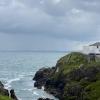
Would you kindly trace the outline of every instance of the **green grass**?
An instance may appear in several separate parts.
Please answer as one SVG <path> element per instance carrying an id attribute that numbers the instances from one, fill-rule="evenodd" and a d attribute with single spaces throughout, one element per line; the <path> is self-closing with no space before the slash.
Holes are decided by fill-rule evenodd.
<path id="1" fill-rule="evenodd" d="M 58 59 L 57 66 L 58 68 L 59 66 L 59 73 L 61 73 L 65 75 L 71 71 L 78 68 L 82 66 L 86 67 L 99 66 L 100 66 L 100 58 L 95 58 L 99 60 L 97 62 L 93 61 L 88 62 L 90 61 L 89 60 L 88 55 L 83 54 L 79 52 L 73 52 L 63 57 L 59 60 Z"/>
<path id="2" fill-rule="evenodd" d="M 84 66 L 87 67 L 94 67 L 92 66 L 96 67 L 100 66 L 100 62 L 91 62 L 89 63 L 88 63 Z"/>
<path id="3" fill-rule="evenodd" d="M 96 61 L 89 60 L 89 56 L 78 52 L 73 52 L 63 57 L 59 60 L 58 61 L 56 67 L 60 69 L 59 70 L 58 72 L 54 72 L 56 73 L 51 77 L 55 80 L 57 80 L 62 79 L 66 81 L 66 76 L 71 72 L 76 69 L 81 69 L 79 68 L 84 67 L 86 69 L 90 67 L 91 69 L 91 67 L 95 67 L 99 69 L 100 67 L 100 58 L 96 58 Z M 77 86 L 77 85 L 82 87 L 83 89 L 84 87 L 84 91 L 82 92 L 84 99 L 82 100 L 100 100 L 100 72 L 98 73 L 97 73 L 95 77 L 96 77 L 96 80 L 92 82 L 93 81 L 89 81 L 84 78 L 83 78 L 79 80 L 70 80 L 68 84 L 68 81 L 64 87 L 64 91 L 63 98 L 64 96 L 63 100 L 77 100 L 76 97 L 77 96 L 71 96 L 69 95 L 68 97 L 67 93 L 68 89 L 73 87 Z"/>
<path id="4" fill-rule="evenodd" d="M 71 71 L 72 70 L 78 68 L 82 65 L 84 64 L 84 65 L 88 64 L 88 60 L 87 55 L 82 54 L 82 53 L 77 52 L 73 52 L 63 57 L 57 62 L 57 66 L 59 67 L 59 72 L 63 73 L 64 75 Z"/>
<path id="5" fill-rule="evenodd" d="M 60 68 L 59 69 L 59 71 L 54 74 L 53 77 L 56 80 L 62 79 L 66 78 L 66 77 L 72 70 L 77 69 L 78 69 L 83 66 L 83 67 L 87 68 L 92 67 L 96 67 L 100 68 L 100 58 L 96 58 L 96 61 L 90 61 L 88 55 L 83 54 L 78 52 L 73 52 L 61 58 L 57 63 L 56 67 Z M 72 81 L 68 84 L 67 82 L 64 88 L 64 100 L 77 100 L 73 98 L 76 98 L 72 96 L 68 98 L 68 96 L 66 96 L 67 92 L 67 88 L 69 88 L 69 86 L 72 87 L 74 87 L 74 85 L 79 85 L 83 87 L 86 91 L 83 91 L 86 93 L 83 93 L 85 99 L 83 100 L 100 100 L 100 73 L 97 73 L 96 78 L 96 82 L 90 82 L 84 79 L 79 80 L 81 81 L 70 80 Z"/>
<path id="6" fill-rule="evenodd" d="M 11 100 L 9 97 L 0 95 L 0 100 Z"/>
<path id="7" fill-rule="evenodd" d="M 83 63 L 86 64 L 84 63 L 88 63 L 87 55 L 83 54 L 79 52 L 73 52 L 61 58 L 58 62 L 59 63 L 71 65 L 77 65 L 75 64 L 79 65 Z"/>
<path id="8" fill-rule="evenodd" d="M 100 100 L 100 81 L 98 81 L 93 83 L 92 83 L 86 87 L 86 90 L 89 90 L 86 95 L 86 96 L 88 99 L 89 100 Z"/>

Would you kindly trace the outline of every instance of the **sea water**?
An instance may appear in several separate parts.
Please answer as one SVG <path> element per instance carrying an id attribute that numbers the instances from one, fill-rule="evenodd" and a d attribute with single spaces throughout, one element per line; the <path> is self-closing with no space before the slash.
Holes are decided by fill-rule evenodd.
<path id="1" fill-rule="evenodd" d="M 4 83 L 5 87 L 6 88 L 10 90 L 10 89 L 14 89 L 17 96 L 20 100 L 36 100 L 41 97 L 55 99 L 53 100 L 57 100 L 56 98 L 51 95 L 47 93 L 41 89 L 34 88 L 34 81 L 32 80 L 37 70 L 38 71 L 40 68 L 45 67 L 50 67 L 55 66 L 56 63 L 58 59 L 66 54 L 67 53 L 50 52 L 0 52 L 0 81 L 2 81 Z"/>

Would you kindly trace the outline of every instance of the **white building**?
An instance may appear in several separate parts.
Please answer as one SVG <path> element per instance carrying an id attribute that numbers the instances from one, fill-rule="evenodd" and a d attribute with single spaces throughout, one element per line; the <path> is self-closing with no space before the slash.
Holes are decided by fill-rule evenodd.
<path id="1" fill-rule="evenodd" d="M 93 54 L 100 55 L 100 42 L 97 42 L 93 44 L 88 46 L 84 46 L 82 52 L 86 54 Z"/>

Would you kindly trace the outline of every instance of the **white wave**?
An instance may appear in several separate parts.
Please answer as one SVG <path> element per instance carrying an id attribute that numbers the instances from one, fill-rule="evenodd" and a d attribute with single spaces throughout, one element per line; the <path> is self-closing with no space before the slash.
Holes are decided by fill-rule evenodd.
<path id="1" fill-rule="evenodd" d="M 7 89 L 11 88 L 11 83 L 17 81 L 21 80 L 19 79 L 21 78 L 16 78 L 8 80 L 6 84 L 5 85 L 6 90 Z"/>
<path id="2" fill-rule="evenodd" d="M 34 89 L 23 89 L 21 90 L 28 91 L 32 91 Z"/>
<path id="3" fill-rule="evenodd" d="M 20 75 L 19 76 L 19 77 L 12 79 L 8 79 L 8 80 L 5 85 L 6 90 L 7 89 L 11 88 L 11 83 L 17 81 L 21 81 L 19 80 L 25 77 L 26 76 L 22 74 Z"/>
<path id="4" fill-rule="evenodd" d="M 44 91 L 44 86 L 42 86 L 42 90 Z"/>
<path id="5" fill-rule="evenodd" d="M 39 94 L 38 93 L 34 91 L 33 94 L 38 96 Z"/>
<path id="6" fill-rule="evenodd" d="M 20 98 L 18 98 L 18 100 L 23 100 Z"/>

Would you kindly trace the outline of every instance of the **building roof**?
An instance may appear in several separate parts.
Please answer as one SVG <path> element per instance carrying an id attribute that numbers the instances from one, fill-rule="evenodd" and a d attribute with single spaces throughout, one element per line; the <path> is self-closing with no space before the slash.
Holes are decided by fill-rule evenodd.
<path id="1" fill-rule="evenodd" d="M 89 46 L 100 46 L 100 42 L 97 42 L 91 45 Z"/>

